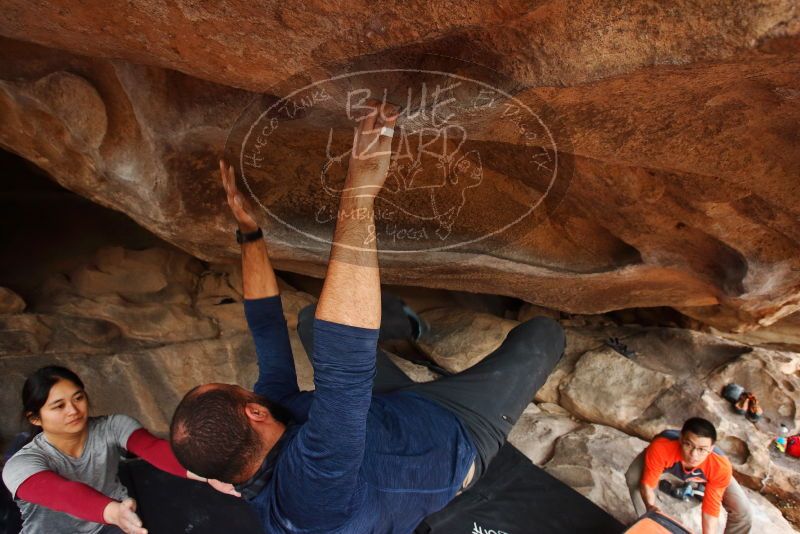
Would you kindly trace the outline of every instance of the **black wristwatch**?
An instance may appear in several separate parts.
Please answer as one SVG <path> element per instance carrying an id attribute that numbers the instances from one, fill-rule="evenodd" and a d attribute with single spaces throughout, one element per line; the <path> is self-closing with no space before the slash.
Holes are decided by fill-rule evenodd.
<path id="1" fill-rule="evenodd" d="M 251 242 L 256 241 L 263 238 L 263 233 L 260 227 L 255 231 L 246 233 L 242 233 L 239 229 L 236 229 L 236 237 L 237 243 L 242 244 Z"/>

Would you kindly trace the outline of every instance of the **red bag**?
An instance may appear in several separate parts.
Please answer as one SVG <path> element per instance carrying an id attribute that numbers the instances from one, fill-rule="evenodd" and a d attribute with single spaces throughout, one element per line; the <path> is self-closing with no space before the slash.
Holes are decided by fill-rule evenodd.
<path id="1" fill-rule="evenodd" d="M 800 458 L 800 435 L 796 435 L 788 438 L 785 453 L 790 456 Z"/>
<path id="2" fill-rule="evenodd" d="M 625 531 L 625 534 L 692 534 L 692 531 L 687 528 L 674 519 L 661 512 L 650 511 L 644 515 L 633 525 L 629 529 Z"/>

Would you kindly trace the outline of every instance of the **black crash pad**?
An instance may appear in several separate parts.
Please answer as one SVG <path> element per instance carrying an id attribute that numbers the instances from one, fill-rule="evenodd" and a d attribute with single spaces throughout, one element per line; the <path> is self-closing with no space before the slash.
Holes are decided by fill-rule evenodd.
<path id="1" fill-rule="evenodd" d="M 534 464 L 513 446 L 508 444 L 503 447 L 483 478 L 469 490 L 458 496 L 445 508 L 429 517 L 416 529 L 415 534 L 591 534 L 619 534 L 625 531 L 625 527 L 596 505 Z M 125 466 L 131 480 L 126 482 L 136 495 L 140 505 L 142 519 L 151 534 L 216 534 L 221 533 L 261 534 L 262 530 L 253 511 L 240 499 L 218 493 L 206 485 L 176 478 L 161 472 L 141 461 L 134 461 Z"/>
<path id="2" fill-rule="evenodd" d="M 415 534 L 616 534 L 624 532 L 626 527 L 579 493 L 542 470 L 510 444 L 506 444 L 492 462 L 487 472 L 472 488 L 458 496 L 444 509 L 430 516 L 416 529 Z"/>
<path id="3" fill-rule="evenodd" d="M 140 460 L 123 463 L 120 468 L 120 479 L 129 488 L 129 492 L 137 501 L 139 515 L 149 534 L 263 534 L 257 515 L 247 503 L 239 498 L 218 492 L 206 484 L 173 476 L 159 470 Z"/>
<path id="4" fill-rule="evenodd" d="M 469 490 L 458 496 L 445 508 L 429 517 L 416 529 L 415 534 L 576 534 L 618 534 L 626 530 L 621 524 L 586 498 L 537 467 L 513 446 L 507 444 L 501 450 L 482 479 Z M 120 477 L 138 503 L 138 512 L 150 534 L 264 534 L 255 513 L 247 503 L 238 498 L 219 493 L 206 484 L 175 477 L 160 471 L 140 459 L 121 464 Z"/>

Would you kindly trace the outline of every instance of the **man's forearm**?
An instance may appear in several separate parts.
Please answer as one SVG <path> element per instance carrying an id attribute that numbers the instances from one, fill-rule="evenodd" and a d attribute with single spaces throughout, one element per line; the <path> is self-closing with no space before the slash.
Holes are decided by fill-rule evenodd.
<path id="1" fill-rule="evenodd" d="M 702 513 L 702 534 L 717 534 L 718 526 L 718 518 L 705 513 Z"/>
<path id="2" fill-rule="evenodd" d="M 390 164 L 391 148 L 391 133 L 397 119 L 398 107 L 370 100 L 371 113 L 359 119 L 355 134 L 348 170 L 340 203 L 326 278 L 315 315 L 318 319 L 356 327 L 378 329 L 381 321 L 380 280 L 374 219 L 374 201 L 384 184 Z"/>
<path id="3" fill-rule="evenodd" d="M 278 295 L 279 291 L 276 277 L 268 256 L 266 245 L 263 238 L 255 241 L 242 244 L 242 265 L 243 293 L 245 299 L 257 299 Z"/>
<path id="4" fill-rule="evenodd" d="M 316 312 L 316 317 L 323 320 L 365 328 L 379 328 L 381 319 L 380 282 L 374 220 L 374 199 L 370 197 L 358 197 L 345 190 L 341 199 L 328 268 L 324 284 Z"/>
<path id="5" fill-rule="evenodd" d="M 645 484 L 640 484 L 640 493 L 644 502 L 645 506 L 648 511 L 656 506 L 655 489 L 651 488 Z"/>

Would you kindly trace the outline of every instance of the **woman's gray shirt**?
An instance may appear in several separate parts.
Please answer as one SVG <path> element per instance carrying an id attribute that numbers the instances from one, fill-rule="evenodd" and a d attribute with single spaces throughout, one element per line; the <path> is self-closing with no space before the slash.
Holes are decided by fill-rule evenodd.
<path id="1" fill-rule="evenodd" d="M 79 519 L 67 514 L 16 498 L 17 489 L 29 477 L 43 471 L 52 471 L 67 479 L 86 484 L 114 500 L 121 500 L 127 497 L 127 490 L 120 482 L 117 475 L 120 458 L 132 433 L 141 427 L 139 422 L 125 414 L 88 418 L 88 436 L 82 455 L 76 458 L 63 454 L 47 441 L 42 432 L 7 461 L 2 473 L 3 481 L 13 496 L 21 511 L 23 522 L 22 534 L 72 533 L 81 534 L 96 534 L 102 529 L 102 524 Z"/>

